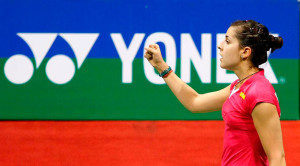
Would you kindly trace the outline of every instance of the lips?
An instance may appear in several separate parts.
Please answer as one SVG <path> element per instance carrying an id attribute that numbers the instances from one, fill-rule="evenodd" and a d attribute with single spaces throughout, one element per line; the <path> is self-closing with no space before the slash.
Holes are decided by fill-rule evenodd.
<path id="1" fill-rule="evenodd" d="M 223 56 L 220 54 L 221 58 L 220 59 L 221 62 L 223 60 Z"/>

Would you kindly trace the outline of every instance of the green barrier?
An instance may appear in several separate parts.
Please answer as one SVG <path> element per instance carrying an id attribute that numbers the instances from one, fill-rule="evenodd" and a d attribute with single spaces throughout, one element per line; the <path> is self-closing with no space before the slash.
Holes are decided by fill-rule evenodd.
<path id="1" fill-rule="evenodd" d="M 47 60 L 44 60 L 39 69 L 35 70 L 33 76 L 28 82 L 18 85 L 12 83 L 5 78 L 3 67 L 2 67 L 0 77 L 1 106 L 0 119 L 5 120 L 19 120 L 23 119 L 30 120 L 217 120 L 222 119 L 220 111 L 210 113 L 198 114 L 194 114 L 185 109 L 175 97 L 166 85 L 156 85 L 149 82 L 145 76 L 144 72 L 142 59 L 135 59 L 133 63 L 132 83 L 122 84 L 122 64 L 120 59 L 86 59 L 81 68 L 77 70 L 71 81 L 65 84 L 60 85 L 52 83 L 47 77 L 45 73 L 45 68 Z M 282 113 L 281 119 L 286 120 L 299 120 L 299 60 L 283 59 L 273 59 L 269 60 L 279 84 L 273 84 L 278 96 Z M 192 66 L 190 86 L 194 88 L 198 93 L 204 93 L 221 89 L 229 84 L 216 84 L 216 60 L 212 58 L 212 79 L 210 84 L 202 84 L 193 66 Z M 178 60 L 176 73 L 179 75 L 180 71 L 180 63 Z M 0 67 L 4 65 L 7 59 L 0 59 Z"/>

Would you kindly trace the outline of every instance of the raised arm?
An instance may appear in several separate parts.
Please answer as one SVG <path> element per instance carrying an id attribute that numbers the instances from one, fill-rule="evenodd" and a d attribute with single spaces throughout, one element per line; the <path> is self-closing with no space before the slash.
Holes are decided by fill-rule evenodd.
<path id="1" fill-rule="evenodd" d="M 229 86 L 221 90 L 204 94 L 199 94 L 193 89 L 179 78 L 175 73 L 171 73 L 164 79 L 166 83 L 177 98 L 189 111 L 194 112 L 200 113 L 216 111 L 221 110 L 223 104 L 228 97 L 230 93 Z M 164 61 L 161 55 L 160 47 L 156 44 L 154 44 L 145 49 L 146 51 L 144 56 L 157 71 L 161 73 L 169 67 Z"/>

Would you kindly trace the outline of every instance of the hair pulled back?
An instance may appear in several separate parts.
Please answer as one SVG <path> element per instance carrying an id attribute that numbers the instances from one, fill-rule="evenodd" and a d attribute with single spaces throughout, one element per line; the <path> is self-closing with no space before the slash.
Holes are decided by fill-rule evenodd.
<path id="1" fill-rule="evenodd" d="M 251 48 L 252 49 L 251 60 L 254 66 L 258 67 L 260 65 L 266 62 L 267 60 L 267 51 L 271 50 L 272 53 L 277 49 L 281 48 L 283 44 L 283 40 L 282 37 L 276 37 L 272 35 L 269 34 L 269 31 L 266 26 L 257 22 L 253 20 L 247 20 L 243 21 L 239 20 L 234 22 L 230 25 L 233 27 L 236 27 L 236 37 L 239 41 L 240 45 L 242 48 L 247 46 Z"/>

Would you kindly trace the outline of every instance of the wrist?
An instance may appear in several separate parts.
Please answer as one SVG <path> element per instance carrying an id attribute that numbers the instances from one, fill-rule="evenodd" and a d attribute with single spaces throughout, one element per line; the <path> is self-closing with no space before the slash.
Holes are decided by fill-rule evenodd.
<path id="1" fill-rule="evenodd" d="M 169 74 L 173 72 L 173 71 L 170 66 L 167 70 L 163 71 L 160 75 L 160 77 L 164 78 L 168 77 Z"/>
<path id="2" fill-rule="evenodd" d="M 169 66 L 165 63 L 161 63 L 163 64 L 157 65 L 156 70 L 160 73 L 161 73 L 169 68 Z"/>

